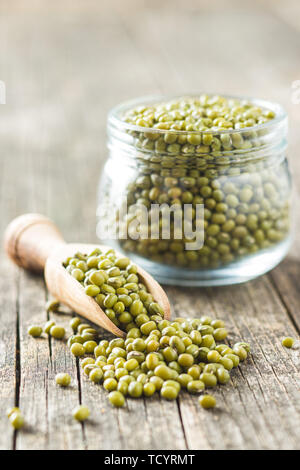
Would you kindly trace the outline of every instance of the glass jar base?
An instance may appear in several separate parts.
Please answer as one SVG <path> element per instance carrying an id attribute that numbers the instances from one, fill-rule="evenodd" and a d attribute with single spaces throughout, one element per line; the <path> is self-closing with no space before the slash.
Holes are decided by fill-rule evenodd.
<path id="1" fill-rule="evenodd" d="M 161 284 L 183 286 L 196 286 L 201 287 L 229 285 L 243 283 L 262 275 L 269 271 L 279 264 L 281 260 L 285 257 L 289 249 L 291 242 L 291 236 L 282 241 L 282 242 L 271 248 L 249 256 L 223 267 L 219 267 L 216 269 L 207 269 L 195 270 L 183 268 L 178 268 L 151 261 L 132 253 L 123 253 L 130 257 L 132 261 L 140 266 L 148 272 Z M 114 247 L 118 252 L 122 252 L 119 245 Z"/>

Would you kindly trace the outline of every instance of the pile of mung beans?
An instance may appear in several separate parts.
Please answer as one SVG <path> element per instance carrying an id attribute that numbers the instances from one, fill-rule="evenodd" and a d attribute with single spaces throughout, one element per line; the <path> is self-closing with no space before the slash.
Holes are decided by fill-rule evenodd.
<path id="1" fill-rule="evenodd" d="M 113 323 L 127 332 L 126 338 L 115 338 L 110 341 L 100 340 L 98 332 L 87 323 L 82 322 L 79 317 L 72 318 L 71 325 L 74 333 L 67 341 L 73 355 L 82 358 L 81 366 L 86 374 L 93 383 L 102 383 L 105 390 L 109 392 L 109 399 L 114 406 L 124 406 L 126 397 L 149 397 L 159 392 L 161 397 L 168 400 L 175 400 L 182 388 L 193 394 L 199 394 L 208 388 L 212 388 L 219 384 L 226 384 L 230 379 L 230 370 L 246 359 L 250 349 L 249 345 L 243 342 L 236 343 L 232 348 L 223 342 L 228 334 L 223 321 L 206 316 L 197 319 L 177 318 L 173 321 L 166 320 L 162 309 L 139 279 L 136 266 L 126 257 L 119 257 L 112 248 L 104 253 L 98 248 L 88 255 L 79 252 L 64 262 L 65 269 L 82 285 L 87 295 L 92 296 Z M 216 404 L 213 397 L 204 394 L 199 403 L 206 408 L 212 407 Z M 59 382 L 62 386 L 63 378 L 59 376 Z"/>
<path id="2" fill-rule="evenodd" d="M 284 160 L 263 150 L 268 143 L 264 141 L 265 129 L 257 127 L 273 121 L 276 116 L 273 111 L 255 105 L 251 102 L 217 96 L 202 95 L 198 97 L 183 97 L 171 101 L 142 106 L 127 111 L 121 118 L 129 126 L 127 132 L 132 137 L 132 145 L 135 149 L 135 171 L 128 172 L 127 189 L 123 195 L 128 207 L 127 215 L 117 221 L 121 233 L 127 233 L 126 239 L 120 238 L 119 242 L 125 252 L 131 252 L 160 263 L 195 269 L 214 269 L 275 246 L 287 237 L 289 230 L 289 183 Z M 200 249 L 186 250 L 186 242 L 191 241 L 178 234 L 172 216 L 170 240 L 162 236 L 162 213 L 157 228 L 152 219 L 152 204 L 166 205 L 175 209 L 181 215 L 188 232 L 196 229 L 196 204 L 204 204 L 204 244 Z M 130 226 L 135 223 L 144 207 L 149 211 L 147 226 L 140 226 L 141 236 L 133 240 L 130 235 Z M 184 207 L 191 204 L 189 221 L 184 220 Z M 108 185 L 106 197 L 109 203 L 115 196 L 109 195 L 110 185 Z M 159 232 L 159 237 L 150 237 L 150 223 L 153 233 Z"/>
<path id="3" fill-rule="evenodd" d="M 109 402 L 116 407 L 125 406 L 125 397 L 151 397 L 157 392 L 165 400 L 175 400 L 182 389 L 191 394 L 199 395 L 199 404 L 203 409 L 215 408 L 217 399 L 204 391 L 215 387 L 219 384 L 226 384 L 230 379 L 230 371 L 246 359 L 250 351 L 250 345 L 244 342 L 235 343 L 232 347 L 223 342 L 228 334 L 223 321 L 206 316 L 199 318 L 175 318 L 173 322 L 166 320 L 162 309 L 139 279 L 136 266 L 126 257 L 118 256 L 112 248 L 104 253 L 97 248 L 90 254 L 77 253 L 64 261 L 64 267 L 82 286 L 87 294 L 93 298 L 116 325 L 127 332 L 126 338 L 100 339 L 98 331 L 79 317 L 73 317 L 70 322 L 73 333 L 68 339 L 68 345 L 73 355 L 81 360 L 81 367 L 86 377 L 95 384 L 101 384 L 109 393 Z M 44 333 L 60 341 L 65 335 L 65 328 L 58 325 L 52 320 L 48 320 L 43 328 L 32 324 L 28 329 L 28 334 L 37 339 Z M 18 406 L 7 410 L 7 415 L 11 424 L 16 430 L 24 426 L 24 418 Z M 78 421 L 85 421 L 90 415 L 90 409 L 82 404 L 73 409 L 73 417 Z M 55 380 L 60 387 L 68 387 L 72 380 L 68 373 L 61 372 L 56 375 Z M 46 307 L 48 312 L 59 309 L 59 301 L 49 301 Z M 286 336 L 282 341 L 282 345 L 288 348 L 293 347 L 295 339 Z"/>

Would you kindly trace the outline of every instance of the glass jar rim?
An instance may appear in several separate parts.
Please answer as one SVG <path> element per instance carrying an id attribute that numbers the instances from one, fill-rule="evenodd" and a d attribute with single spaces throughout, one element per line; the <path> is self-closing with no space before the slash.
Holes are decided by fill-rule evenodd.
<path id="1" fill-rule="evenodd" d="M 266 100 L 243 96 L 211 93 L 204 93 L 209 96 L 221 96 L 227 99 L 246 101 L 251 102 L 254 106 L 259 106 L 265 109 L 273 111 L 276 117 L 264 123 L 255 125 L 250 127 L 246 127 L 239 129 L 226 129 L 222 130 L 212 129 L 197 131 L 199 130 L 193 131 L 170 129 L 158 129 L 150 127 L 143 127 L 128 123 L 121 118 L 121 115 L 125 112 L 138 106 L 150 104 L 161 103 L 181 98 L 186 99 L 199 97 L 203 93 L 191 93 L 176 95 L 150 95 L 137 98 L 123 102 L 112 108 L 108 115 L 108 123 L 118 127 L 125 131 L 131 131 L 161 134 L 172 133 L 179 135 L 202 134 L 212 134 L 216 135 L 223 134 L 234 134 L 271 129 L 278 124 L 287 119 L 287 114 L 283 107 L 278 103 Z"/>

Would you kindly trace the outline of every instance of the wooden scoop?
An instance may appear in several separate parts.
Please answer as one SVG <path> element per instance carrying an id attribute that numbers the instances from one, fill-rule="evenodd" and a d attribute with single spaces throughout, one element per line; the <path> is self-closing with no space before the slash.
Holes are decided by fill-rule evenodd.
<path id="1" fill-rule="evenodd" d="M 126 333 L 120 330 L 107 316 L 94 299 L 86 295 L 83 286 L 68 273 L 62 264 L 67 257 L 72 256 L 77 252 L 89 253 L 96 247 L 106 251 L 109 247 L 103 245 L 81 244 L 76 243 L 66 244 L 60 232 L 53 222 L 45 216 L 37 214 L 25 214 L 13 220 L 7 228 L 5 235 L 5 250 L 14 263 L 30 271 L 39 272 L 44 272 L 46 282 L 48 289 L 54 298 L 65 304 L 77 313 L 119 337 L 125 337 Z M 170 320 L 170 305 L 166 294 L 160 285 L 142 268 L 138 267 L 138 275 L 154 298 L 162 307 L 165 313 L 165 318 Z"/>

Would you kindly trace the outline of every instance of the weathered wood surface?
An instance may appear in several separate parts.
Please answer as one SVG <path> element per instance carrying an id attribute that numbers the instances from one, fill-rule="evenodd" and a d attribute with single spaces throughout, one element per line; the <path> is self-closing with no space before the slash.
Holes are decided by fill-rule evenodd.
<path id="1" fill-rule="evenodd" d="M 96 189 L 101 166 L 105 158 L 105 125 L 107 110 L 120 101 L 145 94 L 210 90 L 263 97 L 279 101 L 288 109 L 290 117 L 290 161 L 296 187 L 300 180 L 299 145 L 300 106 L 291 103 L 291 82 L 299 80 L 300 6 L 297 0 L 277 1 L 191 1 L 89 0 L 50 2 L 2 0 L 0 6 L 0 80 L 6 81 L 7 105 L 0 105 L 0 212 L 0 234 L 13 217 L 27 211 L 45 213 L 56 221 L 68 241 L 95 242 Z M 225 319 L 231 332 L 230 340 L 246 339 L 253 345 L 253 356 L 233 373 L 231 383 L 216 390 L 219 408 L 212 413 L 199 409 L 196 397 L 182 395 L 177 403 L 166 403 L 157 399 L 128 401 L 128 408 L 114 411 L 109 405 L 104 391 L 86 380 L 64 343 L 45 338 L 35 341 L 25 333 L 30 322 L 42 323 L 48 318 L 43 306 L 47 295 L 43 280 L 19 271 L 1 254 L 0 317 L 0 447 L 4 449 L 216 449 L 300 449 L 300 349 L 284 350 L 279 342 L 284 335 L 300 336 L 299 243 L 297 238 L 287 259 L 271 273 L 245 285 L 210 289 L 166 288 L 175 313 L 192 316 L 206 313 Z M 7 422 L 5 409 L 18 403 L 24 412 L 28 426 L 20 432 L 14 434 Z M 92 419 L 83 425 L 73 422 L 71 410 L 81 401 L 92 409 Z M 55 373 L 64 370 L 72 375 L 72 386 L 65 390 L 58 389 L 54 382 Z M 71 314 L 52 315 L 67 326 Z"/>

